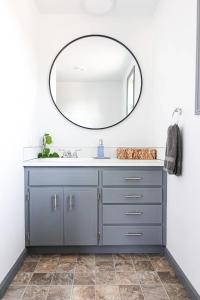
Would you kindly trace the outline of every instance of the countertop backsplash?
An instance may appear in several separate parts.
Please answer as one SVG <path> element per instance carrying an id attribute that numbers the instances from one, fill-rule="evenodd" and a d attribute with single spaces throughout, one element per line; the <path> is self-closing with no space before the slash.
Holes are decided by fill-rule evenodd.
<path id="1" fill-rule="evenodd" d="M 97 147 L 91 146 L 92 147 L 88 147 L 60 146 L 51 146 L 48 148 L 50 148 L 52 152 L 56 152 L 58 153 L 60 157 L 62 157 L 64 152 L 66 153 L 66 152 L 70 151 L 72 155 L 76 151 L 77 151 L 78 157 L 81 158 L 96 157 L 97 155 Z M 31 146 L 27 147 L 24 147 L 23 152 L 23 161 L 32 160 L 32 159 L 36 159 L 38 154 L 41 150 L 41 146 Z M 160 160 L 164 160 L 165 151 L 165 147 L 144 147 L 134 146 L 130 145 L 129 147 L 125 147 L 125 148 L 129 148 L 156 149 L 157 151 L 157 159 Z M 104 153 L 105 157 L 112 158 L 117 158 L 117 148 L 124 148 L 122 147 L 114 146 L 116 147 L 105 147 L 104 149 Z"/>

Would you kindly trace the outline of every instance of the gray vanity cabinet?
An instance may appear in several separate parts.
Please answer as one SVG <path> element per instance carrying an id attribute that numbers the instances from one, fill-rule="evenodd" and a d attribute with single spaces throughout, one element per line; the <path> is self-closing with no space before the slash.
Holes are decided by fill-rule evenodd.
<path id="1" fill-rule="evenodd" d="M 97 189 L 93 188 L 77 188 L 73 189 L 67 188 L 64 191 L 64 245 L 97 245 L 97 228 L 98 212 L 97 193 Z"/>
<path id="2" fill-rule="evenodd" d="M 30 224 L 29 239 L 31 245 L 40 245 L 44 246 L 51 245 L 62 245 L 63 239 L 63 193 L 62 188 L 39 187 L 35 187 L 29 189 L 29 220 Z"/>
<path id="3" fill-rule="evenodd" d="M 126 251 L 133 251 L 133 247 L 139 247 L 139 251 L 156 251 L 165 246 L 166 234 L 166 175 L 163 171 L 162 167 L 27 167 L 25 170 L 25 191 L 26 195 L 25 208 L 26 232 L 26 247 L 37 248 L 31 246 L 62 246 L 62 249 L 86 249 L 82 251 L 93 249 L 97 249 L 97 251 L 105 251 L 103 249 L 121 251 L 115 247 L 132 247 Z"/>

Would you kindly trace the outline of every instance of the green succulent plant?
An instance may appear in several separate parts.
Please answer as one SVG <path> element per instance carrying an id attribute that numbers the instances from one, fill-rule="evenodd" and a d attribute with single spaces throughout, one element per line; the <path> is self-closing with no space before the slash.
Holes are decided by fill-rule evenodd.
<path id="1" fill-rule="evenodd" d="M 51 153 L 51 152 L 50 148 L 46 147 L 46 145 L 49 145 L 53 143 L 52 138 L 50 134 L 46 133 L 45 133 L 43 137 L 43 144 L 42 151 L 38 153 L 38 158 L 44 158 L 59 157 L 59 154 L 56 152 Z"/>
<path id="2" fill-rule="evenodd" d="M 38 154 L 38 158 L 42 158 L 42 153 L 40 151 Z"/>
<path id="3" fill-rule="evenodd" d="M 47 143 L 48 145 L 52 144 L 52 137 L 47 133 L 45 133 L 43 137 L 43 144 L 46 148 Z"/>
<path id="4" fill-rule="evenodd" d="M 57 157 L 58 159 L 59 155 L 57 152 L 52 152 L 54 153 L 50 153 L 49 156 L 49 157 L 56 158 Z"/>

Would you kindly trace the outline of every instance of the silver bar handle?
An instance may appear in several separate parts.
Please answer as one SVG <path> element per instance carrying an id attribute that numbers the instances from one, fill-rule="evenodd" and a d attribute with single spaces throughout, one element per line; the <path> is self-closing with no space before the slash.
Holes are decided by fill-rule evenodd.
<path id="1" fill-rule="evenodd" d="M 123 197 L 129 199 L 134 198 L 141 198 L 144 196 L 142 195 L 126 195 Z"/>
<path id="2" fill-rule="evenodd" d="M 128 181 L 129 180 L 142 180 L 144 178 L 140 177 L 125 177 L 127 178 L 123 178 Z"/>
<path id="3" fill-rule="evenodd" d="M 126 212 L 125 215 L 142 215 L 144 213 L 142 212 Z"/>
<path id="4" fill-rule="evenodd" d="M 74 195 L 70 194 L 69 199 L 69 210 L 72 211 L 73 209 L 73 196 Z"/>
<path id="5" fill-rule="evenodd" d="M 53 203 L 53 210 L 56 211 L 57 209 L 57 194 L 54 194 Z"/>
<path id="6" fill-rule="evenodd" d="M 140 233 L 127 233 L 123 235 L 130 237 L 128 236 L 142 236 L 144 234 Z"/>

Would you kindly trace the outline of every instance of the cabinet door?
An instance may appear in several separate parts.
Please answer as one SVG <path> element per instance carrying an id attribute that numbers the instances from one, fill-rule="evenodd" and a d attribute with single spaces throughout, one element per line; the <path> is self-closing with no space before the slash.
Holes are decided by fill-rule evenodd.
<path id="1" fill-rule="evenodd" d="M 63 245 L 63 190 L 60 188 L 30 188 L 30 204 L 29 208 L 30 210 L 30 245 L 34 246 L 35 245 L 40 245 L 44 246 L 51 245 Z"/>
<path id="2" fill-rule="evenodd" d="M 97 245 L 97 211 L 98 207 L 97 202 L 97 189 L 85 189 L 77 188 L 75 189 L 65 189 L 64 194 L 65 203 L 64 224 L 64 239 L 65 245 Z"/>

